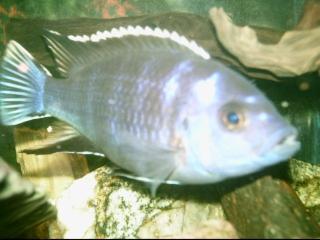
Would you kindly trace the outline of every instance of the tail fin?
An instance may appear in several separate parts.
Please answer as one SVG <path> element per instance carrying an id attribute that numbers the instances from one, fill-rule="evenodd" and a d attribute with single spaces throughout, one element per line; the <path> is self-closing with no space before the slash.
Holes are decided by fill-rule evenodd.
<path id="1" fill-rule="evenodd" d="M 10 41 L 5 52 L 2 63 L 0 67 L 0 123 L 6 125 L 15 125 L 29 120 L 33 118 L 32 115 L 40 114 L 44 111 L 43 106 L 43 100 L 44 86 L 47 76 L 47 70 L 34 60 L 34 59 L 21 45 L 14 41 Z"/>

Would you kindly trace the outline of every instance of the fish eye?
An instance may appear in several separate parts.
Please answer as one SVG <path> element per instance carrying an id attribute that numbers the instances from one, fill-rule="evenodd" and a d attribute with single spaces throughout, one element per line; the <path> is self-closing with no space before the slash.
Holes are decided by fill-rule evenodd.
<path id="1" fill-rule="evenodd" d="M 222 118 L 224 126 L 228 129 L 231 130 L 238 130 L 242 128 L 243 128 L 245 120 L 244 114 L 240 112 L 233 110 L 232 110 L 225 113 L 224 114 Z"/>
<path id="2" fill-rule="evenodd" d="M 241 108 L 238 108 L 234 106 L 227 106 L 222 110 L 222 114 L 221 119 L 222 117 L 222 122 L 223 126 L 227 128 L 229 130 L 239 130 L 243 128 L 245 124 L 245 117 L 244 113 Z"/>
<path id="3" fill-rule="evenodd" d="M 240 120 L 239 116 L 236 112 L 232 111 L 228 113 L 226 117 L 227 117 L 228 124 L 229 123 L 235 125 L 237 125 L 238 124 Z"/>

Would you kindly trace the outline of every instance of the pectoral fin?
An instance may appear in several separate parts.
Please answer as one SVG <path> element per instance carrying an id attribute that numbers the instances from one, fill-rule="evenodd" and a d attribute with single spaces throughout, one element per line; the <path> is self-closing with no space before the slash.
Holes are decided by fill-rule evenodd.
<path id="1" fill-rule="evenodd" d="M 178 166 L 179 162 L 178 158 L 181 156 L 181 149 L 177 149 L 162 145 L 158 144 L 150 143 L 143 141 L 138 141 L 133 137 L 128 134 L 119 134 L 120 137 L 118 138 L 121 142 L 118 152 L 118 159 L 119 165 L 134 173 L 135 174 L 121 174 L 123 176 L 141 181 L 147 183 L 150 189 L 152 195 L 155 196 L 157 188 L 163 183 L 179 184 L 178 182 L 170 181 L 171 176 Z"/>

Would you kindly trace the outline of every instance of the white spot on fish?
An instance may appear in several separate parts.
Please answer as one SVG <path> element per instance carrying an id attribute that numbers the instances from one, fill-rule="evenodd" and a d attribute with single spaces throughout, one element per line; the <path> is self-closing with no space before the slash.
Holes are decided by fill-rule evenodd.
<path id="1" fill-rule="evenodd" d="M 289 107 L 289 102 L 285 101 L 282 101 L 281 103 L 281 107 L 285 108 Z"/>
<path id="2" fill-rule="evenodd" d="M 19 72 L 26 73 L 29 71 L 29 67 L 24 63 L 20 63 L 17 68 Z"/>
<path id="3" fill-rule="evenodd" d="M 54 34 L 61 35 L 59 32 L 51 30 L 48 31 Z"/>
<path id="4" fill-rule="evenodd" d="M 179 78 L 181 73 L 186 73 L 192 71 L 192 66 L 190 62 L 188 61 L 184 61 L 176 67 L 174 69 L 172 72 L 172 76 L 166 83 L 164 87 L 165 102 L 168 103 L 170 103 L 175 96 L 179 87 Z"/>
<path id="5" fill-rule="evenodd" d="M 112 133 L 114 133 L 116 131 L 116 127 L 114 121 L 111 121 L 110 124 L 110 128 Z"/>
<path id="6" fill-rule="evenodd" d="M 258 116 L 259 120 L 263 121 L 267 121 L 269 118 L 268 114 L 265 112 L 261 112 Z"/>
<path id="7" fill-rule="evenodd" d="M 82 38 L 83 42 L 89 41 L 90 40 L 89 36 L 85 35 L 84 34 Z"/>
<path id="8" fill-rule="evenodd" d="M 72 35 L 68 35 L 68 38 L 73 41 L 82 42 L 86 42 L 90 40 L 90 36 L 86 35 L 81 35 L 83 36 L 78 35 L 74 36 Z"/>
<path id="9" fill-rule="evenodd" d="M 111 105 L 113 105 L 117 102 L 113 99 L 108 99 L 108 103 Z"/>
<path id="10" fill-rule="evenodd" d="M 91 35 L 90 40 L 90 41 L 94 42 L 98 42 L 100 40 L 98 36 L 96 35 Z"/>
<path id="11" fill-rule="evenodd" d="M 195 84 L 194 90 L 195 96 L 196 96 L 198 101 L 205 106 L 211 104 L 214 98 L 215 94 L 216 83 L 219 77 L 219 73 L 214 73 L 212 76 L 205 80 L 203 80 Z"/>
<path id="12" fill-rule="evenodd" d="M 50 125 L 47 129 L 47 132 L 50 133 L 53 131 L 52 125 L 51 127 Z"/>
<path id="13" fill-rule="evenodd" d="M 167 83 L 166 83 L 164 87 L 165 101 L 166 103 L 170 103 L 175 96 L 178 89 L 177 75 L 176 75 L 172 77 L 171 78 Z"/>
<path id="14" fill-rule="evenodd" d="M 75 41 L 76 41 L 77 38 L 76 37 L 72 35 L 69 35 L 67 36 L 70 40 Z"/>
<path id="15" fill-rule="evenodd" d="M 249 96 L 245 98 L 245 102 L 251 104 L 255 103 L 257 100 L 255 96 Z"/>

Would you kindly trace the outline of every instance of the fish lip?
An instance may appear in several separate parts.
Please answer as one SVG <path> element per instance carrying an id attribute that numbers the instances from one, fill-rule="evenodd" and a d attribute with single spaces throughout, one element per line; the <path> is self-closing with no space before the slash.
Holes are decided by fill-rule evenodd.
<path id="1" fill-rule="evenodd" d="M 293 128 L 294 132 L 293 132 L 290 134 L 286 136 L 285 137 L 283 140 L 276 145 L 275 146 L 274 148 L 289 147 L 293 147 L 297 145 L 299 145 L 300 148 L 300 142 L 297 140 L 298 136 L 297 130 Z"/>
<path id="2" fill-rule="evenodd" d="M 288 147 L 289 148 L 297 143 L 299 143 L 298 139 L 297 141 L 298 134 L 297 130 L 294 127 L 290 126 L 288 127 L 282 128 L 271 135 L 269 139 L 268 143 L 263 146 L 262 147 L 259 152 L 262 156 L 275 149 Z"/>
<path id="3" fill-rule="evenodd" d="M 272 135 L 273 139 L 272 140 L 274 144 L 262 154 L 261 153 L 262 158 L 267 160 L 268 161 L 261 162 L 261 167 L 265 167 L 268 166 L 288 160 L 291 157 L 300 149 L 301 145 L 301 143 L 297 140 L 298 134 L 297 130 L 293 127 L 288 127 L 288 128 L 277 131 L 276 133 Z"/>

